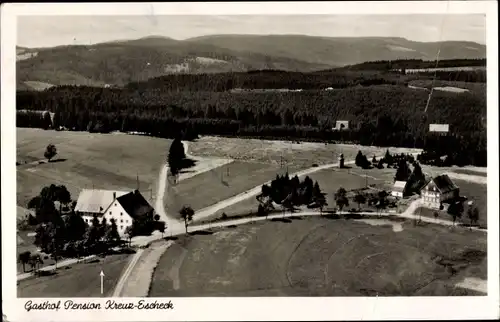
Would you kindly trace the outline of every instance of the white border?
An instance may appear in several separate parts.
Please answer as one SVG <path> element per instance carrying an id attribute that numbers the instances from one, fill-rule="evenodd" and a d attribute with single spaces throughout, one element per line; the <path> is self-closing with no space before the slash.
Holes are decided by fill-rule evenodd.
<path id="1" fill-rule="evenodd" d="M 103 321 L 139 321 L 170 320 L 177 321 L 200 320 L 204 321 L 255 320 L 358 320 L 365 319 L 380 320 L 407 319 L 487 319 L 499 317 L 499 258 L 498 229 L 499 225 L 498 188 L 498 20 L 496 1 L 408 1 L 392 2 L 334 2 L 200 3 L 130 3 L 118 5 L 114 3 L 84 4 L 80 3 L 38 4 L 3 4 L 1 10 L 2 35 L 1 58 L 2 113 L 1 117 L 2 211 L 2 305 L 8 321 L 86 321 L 90 320 Z M 15 74 L 16 16 L 21 15 L 148 15 L 157 14 L 181 15 L 191 14 L 202 15 L 269 14 L 431 14 L 486 14 L 487 23 L 488 99 L 488 218 L 488 297 L 432 297 L 352 298 L 173 298 L 175 310 L 146 312 L 137 310 L 133 311 L 42 311 L 26 313 L 24 306 L 25 299 L 16 299 L 15 259 L 15 230 L 16 170 L 14 165 L 15 153 Z M 117 299 L 125 302 L 130 299 Z M 101 302 L 105 299 L 94 299 Z"/>

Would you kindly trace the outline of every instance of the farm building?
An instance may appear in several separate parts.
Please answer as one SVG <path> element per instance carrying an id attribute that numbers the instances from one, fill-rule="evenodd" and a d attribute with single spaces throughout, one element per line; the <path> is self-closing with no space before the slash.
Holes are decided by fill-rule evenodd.
<path id="1" fill-rule="evenodd" d="M 429 132 L 436 135 L 448 135 L 449 131 L 449 124 L 429 124 Z"/>
<path id="2" fill-rule="evenodd" d="M 123 235 L 127 227 L 132 225 L 134 219 L 149 214 L 154 214 L 154 209 L 146 200 L 137 189 L 131 192 L 100 190 L 95 190 L 85 189 L 80 194 L 75 208 L 75 212 L 81 215 L 83 219 L 87 224 L 91 225 L 94 214 L 98 216 L 100 223 L 104 217 L 108 223 L 114 218 L 120 235 Z"/>
<path id="3" fill-rule="evenodd" d="M 391 195 L 398 198 L 403 198 L 405 191 L 407 183 L 406 181 L 395 181 L 391 191 Z"/>
<path id="4" fill-rule="evenodd" d="M 340 121 L 336 121 L 335 127 L 332 128 L 333 131 L 338 130 L 336 131 L 345 130 L 349 129 L 349 121 L 341 120 Z"/>
<path id="5" fill-rule="evenodd" d="M 441 204 L 455 198 L 459 197 L 459 187 L 455 185 L 451 179 L 447 175 L 443 174 L 432 179 L 422 188 L 421 193 L 422 199 L 425 205 L 430 208 L 439 209 Z"/>

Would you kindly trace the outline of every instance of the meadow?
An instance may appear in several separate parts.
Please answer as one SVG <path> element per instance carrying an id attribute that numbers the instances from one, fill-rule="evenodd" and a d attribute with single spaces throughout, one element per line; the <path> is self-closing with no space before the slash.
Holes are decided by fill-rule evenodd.
<path id="1" fill-rule="evenodd" d="M 269 163 L 277 165 L 283 164 L 296 167 L 300 169 L 308 168 L 316 164 L 320 165 L 324 164 L 337 163 L 340 154 L 343 154 L 346 161 L 353 160 L 359 151 L 368 156 L 369 160 L 375 155 L 378 157 L 383 155 L 387 149 L 382 147 L 367 146 L 344 144 L 333 144 L 306 142 L 232 138 L 209 136 L 204 136 L 189 145 L 190 149 L 190 153 L 200 156 L 208 156 L 224 158 L 231 158 L 236 160 Z M 391 153 L 409 153 L 421 151 L 419 149 L 399 148 L 389 148 Z"/>
<path id="2" fill-rule="evenodd" d="M 434 225 L 416 226 L 409 222 L 402 222 L 402 231 L 396 232 L 389 226 L 375 226 L 351 220 L 337 220 L 324 217 L 312 218 L 297 218 L 293 220 L 260 222 L 213 232 L 188 236 L 180 239 L 163 254 L 154 272 L 149 297 L 178 296 L 402 296 L 425 296 L 478 295 L 475 291 L 454 287 L 466 277 L 486 279 L 486 234 L 461 229 L 451 230 L 447 227 Z"/>
<path id="3" fill-rule="evenodd" d="M 26 207 L 30 199 L 39 194 L 43 187 L 52 184 L 65 185 L 75 201 L 82 189 L 113 189 L 126 191 L 135 189 L 138 182 L 140 189 L 147 198 L 156 193 L 156 184 L 160 169 L 166 160 L 170 144 L 170 140 L 149 137 L 117 134 L 95 134 L 83 132 L 53 131 L 46 131 L 37 129 L 17 128 L 17 173 L 17 204 Z M 39 164 L 37 160 L 43 160 L 46 147 L 50 143 L 55 145 L 58 153 L 52 162 Z"/>
<path id="4" fill-rule="evenodd" d="M 183 205 L 188 205 L 196 211 L 214 204 L 250 189 L 274 178 L 278 174 L 284 174 L 286 170 L 276 165 L 263 163 L 251 162 L 235 161 L 179 182 L 175 185 L 169 184 L 165 191 L 164 202 L 167 211 L 176 215 Z M 296 168 L 289 168 L 290 172 Z"/>
<path id="5" fill-rule="evenodd" d="M 54 275 L 31 278 L 24 280 L 18 282 L 18 297 L 30 297 L 28 298 L 45 297 L 108 297 L 112 295 L 115 286 L 123 270 L 128 262 L 130 255 L 118 254 L 120 255 L 110 255 L 103 258 L 99 258 L 99 261 L 92 260 L 86 263 L 81 263 L 59 269 Z M 103 282 L 104 295 L 100 294 L 100 276 L 101 268 L 105 275 Z"/>

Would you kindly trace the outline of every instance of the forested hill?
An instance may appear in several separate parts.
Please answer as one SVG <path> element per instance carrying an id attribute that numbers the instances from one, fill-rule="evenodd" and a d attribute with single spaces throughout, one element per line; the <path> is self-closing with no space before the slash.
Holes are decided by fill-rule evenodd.
<path id="1" fill-rule="evenodd" d="M 414 42 L 401 38 L 370 37 L 360 38 L 334 38 L 297 35 L 276 35 L 264 36 L 242 35 L 219 35 L 183 40 L 177 40 L 165 37 L 154 36 L 134 40 L 118 41 L 92 45 L 72 45 L 49 48 L 17 48 L 17 84 L 19 89 L 38 89 L 53 85 L 121 86 L 128 83 L 142 81 L 156 77 L 173 74 L 219 73 L 226 72 L 245 72 L 251 70 L 277 70 L 307 72 L 335 68 L 370 61 L 406 59 L 434 59 L 439 48 L 441 59 L 470 59 L 486 57 L 485 45 L 469 42 L 456 42 L 450 41 L 431 43 Z"/>
<path id="2" fill-rule="evenodd" d="M 344 88 L 356 86 L 386 85 L 404 85 L 413 80 L 429 80 L 433 79 L 451 82 L 465 82 L 484 83 L 486 79 L 486 69 L 468 70 L 420 71 L 407 74 L 403 71 L 373 70 L 337 69 L 306 73 L 298 72 L 290 72 L 275 70 L 265 70 L 235 73 L 199 74 L 195 75 L 191 74 L 169 75 L 150 79 L 143 82 L 132 82 L 126 86 L 131 90 L 155 90 L 178 91 L 214 91 L 218 92 L 229 91 L 238 92 L 242 89 L 249 90 L 277 89 L 302 90 L 321 90 L 331 88 Z"/>
<path id="3" fill-rule="evenodd" d="M 462 94 L 434 91 L 427 113 L 424 112 L 428 97 L 428 92 L 397 85 L 375 85 L 371 86 L 359 86 L 323 91 L 316 90 L 297 92 L 253 92 L 168 91 L 160 89 L 115 89 L 84 87 L 68 87 L 54 88 L 41 92 L 17 92 L 17 109 L 22 110 L 47 110 L 55 112 L 54 125 L 76 130 L 106 132 L 117 130 L 145 132 L 158 137 L 173 137 L 181 131 L 192 134 L 267 137 L 272 138 L 299 138 L 348 141 L 366 145 L 424 147 L 429 123 L 448 123 L 456 142 L 442 147 L 440 153 L 455 153 L 459 152 L 466 158 L 465 162 L 480 165 L 486 163 L 486 97 L 471 92 Z M 17 112 L 17 127 L 48 127 L 50 121 L 35 113 Z M 339 133 L 331 130 L 336 120 L 349 120 L 351 130 Z"/>

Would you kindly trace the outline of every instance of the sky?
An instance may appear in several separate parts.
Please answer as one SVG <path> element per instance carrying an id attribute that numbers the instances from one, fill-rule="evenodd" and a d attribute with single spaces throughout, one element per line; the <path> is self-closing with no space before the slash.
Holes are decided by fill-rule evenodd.
<path id="1" fill-rule="evenodd" d="M 275 15 L 189 16 L 185 15 L 159 16 L 150 15 L 134 16 L 18 16 L 17 45 L 25 47 L 47 47 L 74 44 L 92 44 L 116 40 L 135 39 L 152 35 L 169 37 L 180 40 L 200 36 L 216 34 L 301 34 L 314 36 L 335 37 L 401 37 L 415 41 L 463 40 L 486 44 L 486 20 L 484 15 L 456 15 L 436 15 Z"/>

